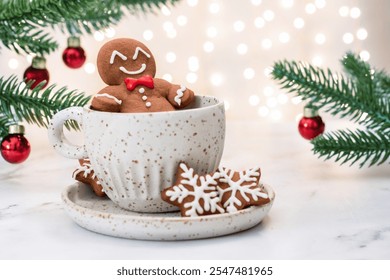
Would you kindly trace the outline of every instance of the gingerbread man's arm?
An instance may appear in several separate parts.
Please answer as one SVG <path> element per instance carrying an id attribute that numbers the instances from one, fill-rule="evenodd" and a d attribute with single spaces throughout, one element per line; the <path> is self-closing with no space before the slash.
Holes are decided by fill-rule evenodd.
<path id="1" fill-rule="evenodd" d="M 163 96 L 176 108 L 183 108 L 187 106 L 193 102 L 194 98 L 194 92 L 191 90 L 182 85 L 178 85 L 172 84 L 167 81 L 160 79 L 154 78 L 155 86 L 158 90 L 162 96 Z"/>
<path id="2" fill-rule="evenodd" d="M 120 112 L 122 101 L 120 97 L 117 93 L 118 91 L 115 86 L 107 86 L 107 87 L 98 92 L 93 98 L 91 104 L 91 108 L 98 111 L 115 112 Z"/>

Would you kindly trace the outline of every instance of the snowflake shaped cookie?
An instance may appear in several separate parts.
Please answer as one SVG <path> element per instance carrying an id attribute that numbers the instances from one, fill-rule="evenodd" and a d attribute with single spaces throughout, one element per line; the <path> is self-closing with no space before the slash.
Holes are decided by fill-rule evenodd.
<path id="1" fill-rule="evenodd" d="M 217 171 L 219 174 L 218 185 L 218 189 L 220 193 L 221 201 L 222 205 L 227 212 L 232 213 L 252 205 L 262 205 L 267 203 L 270 201 L 268 196 L 263 189 L 259 182 L 261 174 L 260 168 L 252 168 L 245 171 L 236 172 L 222 167 Z"/>
<path id="2" fill-rule="evenodd" d="M 202 215 L 216 214 L 225 212 L 221 204 L 219 194 L 217 188 L 219 173 L 216 172 L 210 175 L 209 174 L 202 176 L 194 173 L 194 169 L 190 168 L 184 163 L 180 163 L 179 165 L 176 182 L 173 186 L 163 190 L 162 193 L 162 199 L 171 204 L 178 206 L 181 211 L 181 215 L 187 217 L 194 217 Z"/>

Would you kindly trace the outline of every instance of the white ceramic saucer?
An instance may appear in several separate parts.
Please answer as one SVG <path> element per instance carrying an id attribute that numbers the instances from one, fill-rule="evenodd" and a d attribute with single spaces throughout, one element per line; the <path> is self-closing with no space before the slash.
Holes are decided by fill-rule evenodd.
<path id="1" fill-rule="evenodd" d="M 62 198 L 65 204 L 65 210 L 76 223 L 89 230 L 99 233 L 112 236 L 132 239 L 155 240 L 181 240 L 206 238 L 220 236 L 242 231 L 250 228 L 260 223 L 269 211 L 272 206 L 275 196 L 273 190 L 267 185 L 264 186 L 270 197 L 270 203 L 260 206 L 253 206 L 235 213 L 230 213 L 189 218 L 185 217 L 181 217 L 179 212 L 163 213 L 139 213 L 126 210 L 120 208 L 107 198 L 101 198 L 95 195 L 89 186 L 77 182 L 67 187 L 62 194 Z"/>

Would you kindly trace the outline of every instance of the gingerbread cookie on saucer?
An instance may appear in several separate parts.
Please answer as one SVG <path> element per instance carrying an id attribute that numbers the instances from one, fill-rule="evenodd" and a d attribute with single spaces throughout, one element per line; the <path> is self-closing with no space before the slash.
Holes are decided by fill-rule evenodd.
<path id="1" fill-rule="evenodd" d="M 94 193 L 98 196 L 103 197 L 106 195 L 103 190 L 98 178 L 97 177 L 92 167 L 89 159 L 81 159 L 80 161 L 79 159 L 80 167 L 76 169 L 73 173 L 73 178 L 78 181 L 84 183 L 88 185 L 93 189 Z"/>
<path id="2" fill-rule="evenodd" d="M 251 168 L 245 171 L 238 172 L 221 167 L 215 172 L 211 174 L 201 175 L 195 174 L 193 169 L 189 167 L 184 163 L 180 163 L 177 173 L 177 178 L 174 185 L 163 190 L 161 196 L 164 201 L 179 207 L 183 217 L 192 217 L 196 216 L 237 212 L 250 206 L 260 206 L 270 202 L 269 196 L 260 182 L 261 173 L 260 168 Z"/>
<path id="3" fill-rule="evenodd" d="M 98 54 L 97 63 L 98 71 L 102 79 L 108 86 L 98 92 L 91 101 L 91 109 L 102 111 L 129 113 L 171 111 L 184 108 L 190 104 L 194 99 L 194 92 L 183 85 L 178 85 L 172 84 L 165 80 L 154 77 L 156 73 L 156 65 L 155 60 L 150 50 L 142 43 L 136 40 L 127 38 L 120 38 L 107 42 L 100 50 Z"/>
<path id="4" fill-rule="evenodd" d="M 235 212 L 253 205 L 259 206 L 270 202 L 268 195 L 265 191 L 260 183 L 261 172 L 260 168 L 251 168 L 245 171 L 238 172 L 222 167 L 217 170 L 219 175 L 218 184 L 218 188 L 220 195 L 222 204 L 225 210 L 229 213 Z"/>
<path id="5" fill-rule="evenodd" d="M 202 176 L 195 174 L 194 169 L 189 167 L 184 163 L 180 163 L 178 169 L 176 182 L 173 186 L 163 190 L 161 196 L 163 200 L 180 208 L 181 214 L 184 217 L 193 217 L 221 213 L 225 212 L 221 204 L 219 194 L 217 188 L 217 180 L 219 177 L 219 173 L 209 174 Z"/>

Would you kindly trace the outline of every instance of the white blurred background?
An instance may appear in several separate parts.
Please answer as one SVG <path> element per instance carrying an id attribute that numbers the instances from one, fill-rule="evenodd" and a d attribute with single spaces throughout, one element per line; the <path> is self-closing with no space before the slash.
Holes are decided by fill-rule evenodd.
<path id="1" fill-rule="evenodd" d="M 390 0 L 359 1 L 355 0 L 240 0 L 183 0 L 174 6 L 164 6 L 154 14 L 130 15 L 119 24 L 111 29 L 81 38 L 83 47 L 87 54 L 87 61 L 83 68 L 76 70 L 66 67 L 62 60 L 62 52 L 66 47 L 67 35 L 55 34 L 61 45 L 58 51 L 47 57 L 47 67 L 51 76 L 51 82 L 72 89 L 78 89 L 92 95 L 105 86 L 96 70 L 96 55 L 101 45 L 112 38 L 125 37 L 132 37 L 142 41 L 152 50 L 157 62 L 157 77 L 162 77 L 174 83 L 185 84 L 199 95 L 213 95 L 226 100 L 227 120 L 252 120 L 275 123 L 299 119 L 304 105 L 293 94 L 286 95 L 269 76 L 270 66 L 277 60 L 285 59 L 307 61 L 322 67 L 328 67 L 337 71 L 341 70 L 339 61 L 345 52 L 350 50 L 358 54 L 377 68 L 389 70 L 390 62 L 388 51 L 390 42 Z M 30 65 L 31 57 L 19 56 L 2 47 L 0 58 L 0 76 L 15 74 L 21 78 L 25 69 Z"/>

